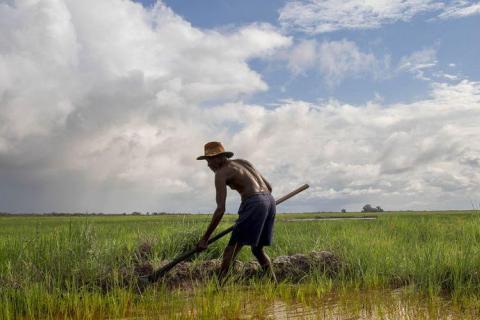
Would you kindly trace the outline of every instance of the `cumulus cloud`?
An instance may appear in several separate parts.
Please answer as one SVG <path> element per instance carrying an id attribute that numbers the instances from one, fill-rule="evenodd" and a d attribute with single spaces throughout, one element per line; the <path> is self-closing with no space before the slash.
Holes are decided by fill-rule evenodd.
<path id="1" fill-rule="evenodd" d="M 371 1 L 348 0 L 344 1 L 334 0 L 293 0 L 287 2 L 279 13 L 279 20 L 284 29 L 299 31 L 311 34 L 316 34 L 346 29 L 368 29 L 375 28 L 400 21 L 408 21 L 418 15 L 428 13 L 443 19 L 463 17 L 480 13 L 480 5 L 477 1 L 469 0 L 461 0 L 450 2 L 434 0 L 405 0 Z"/>
<path id="2" fill-rule="evenodd" d="M 336 210 L 343 207 L 353 210 L 368 202 L 397 209 L 469 207 L 467 196 L 478 197 L 480 150 L 472 141 L 479 135 L 480 105 L 480 83 L 466 80 L 448 84 L 434 83 L 429 98 L 409 104 L 382 105 L 374 102 L 363 105 L 349 105 L 334 100 L 319 104 L 288 100 L 274 109 L 242 103 L 242 97 L 268 88 L 267 84 L 248 65 L 249 59 L 268 57 L 278 49 L 290 45 L 290 40 L 267 25 L 255 24 L 224 32 L 196 29 L 160 2 L 150 10 L 129 1 L 62 1 L 58 0 L 20 1 L 0 4 L 0 199 L 0 211 L 171 211 L 206 212 L 214 207 L 213 176 L 204 163 L 196 160 L 206 141 L 220 140 L 239 157 L 251 160 L 273 182 L 277 197 L 307 181 L 313 187 L 302 196 L 289 202 L 282 210 Z M 352 44 L 345 41 L 333 45 L 304 44 L 316 51 L 352 49 Z M 297 56 L 291 67 L 301 71 L 312 63 L 312 55 Z M 360 61 L 352 67 L 339 65 L 337 69 L 363 71 Z M 335 80 L 341 78 L 342 72 L 326 69 Z M 369 54 L 352 56 L 366 60 Z"/>
<path id="3" fill-rule="evenodd" d="M 303 74 L 309 70 L 314 69 L 319 71 L 328 87 L 333 87 L 347 78 L 355 78 L 364 75 L 369 75 L 375 78 L 385 76 L 388 71 L 390 60 L 389 56 L 385 56 L 382 60 L 371 53 L 364 52 L 352 41 L 344 39 L 339 41 L 328 41 L 318 42 L 315 40 L 308 40 L 300 41 L 297 45 L 293 46 L 288 57 L 288 67 L 291 72 L 296 75 Z"/>
<path id="4" fill-rule="evenodd" d="M 371 74 L 375 75 L 379 74 L 382 67 L 382 62 L 377 59 L 372 53 L 367 53 L 361 52 L 354 42 L 344 40 L 340 41 L 324 42 L 320 44 L 318 53 L 319 59 L 319 67 L 328 84 L 332 85 L 341 81 L 346 77 L 355 77 L 361 74 Z M 384 62 L 388 63 L 388 59 Z"/>
<path id="5" fill-rule="evenodd" d="M 210 178 L 206 172 L 199 171 L 192 152 L 200 149 L 205 140 L 224 138 L 223 126 L 217 127 L 208 122 L 209 112 L 199 107 L 203 102 L 233 99 L 267 89 L 267 84 L 248 65 L 248 59 L 269 56 L 275 49 L 289 44 L 290 40 L 264 24 L 253 24 L 225 32 L 197 30 L 160 2 L 148 10 L 133 2 L 112 0 L 98 1 L 18 1 L 12 3 L 0 3 L 0 139 L 0 175 L 3 182 L 1 193 L 3 209 L 27 211 L 32 210 L 133 210 L 139 206 L 175 210 L 184 201 L 172 196 L 179 193 L 192 198 L 203 193 L 200 188 Z"/>
<path id="6" fill-rule="evenodd" d="M 480 148 L 471 143 L 480 132 L 476 123 L 480 120 L 480 82 L 461 81 L 453 85 L 436 83 L 432 85 L 431 96 L 427 99 L 407 104 L 384 105 L 373 103 L 357 106 L 349 105 L 336 101 L 330 101 L 320 105 L 296 101 L 291 101 L 272 111 L 258 115 L 255 125 L 247 125 L 232 138 L 233 145 L 238 149 L 242 145 L 256 142 L 258 148 L 247 153 L 271 176 L 282 191 L 287 191 L 306 178 L 314 186 L 308 194 L 310 209 L 315 202 L 319 208 L 333 209 L 343 204 L 351 209 L 360 209 L 362 203 L 372 202 L 403 209 L 469 207 L 469 197 L 478 199 L 480 189 L 477 182 L 480 177 L 477 169 L 480 158 Z"/>
<path id="7" fill-rule="evenodd" d="M 308 70 L 312 68 L 316 65 L 317 61 L 317 48 L 318 46 L 316 40 L 304 40 L 300 42 L 300 43 L 293 47 L 288 57 L 288 68 L 292 73 L 296 75 L 303 74 Z"/>

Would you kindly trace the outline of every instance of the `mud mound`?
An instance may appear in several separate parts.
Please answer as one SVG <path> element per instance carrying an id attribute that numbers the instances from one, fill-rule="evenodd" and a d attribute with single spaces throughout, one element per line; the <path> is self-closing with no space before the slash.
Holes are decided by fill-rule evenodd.
<path id="1" fill-rule="evenodd" d="M 341 266 L 340 259 L 332 253 L 327 251 L 315 251 L 308 254 L 297 254 L 290 256 L 277 256 L 272 262 L 274 271 L 279 281 L 285 280 L 295 282 L 299 281 L 311 273 L 318 273 L 333 276 L 338 272 Z M 161 279 L 164 283 L 170 286 L 190 286 L 194 283 L 198 283 L 213 277 L 219 272 L 221 260 L 215 259 L 197 262 L 184 262 L 180 263 L 176 266 Z M 248 279 L 261 274 L 261 266 L 255 261 L 247 262 L 236 261 L 232 267 L 232 275 L 240 280 L 244 279 Z M 134 271 L 136 275 L 146 275 L 150 274 L 153 267 L 150 263 L 144 260 L 141 264 L 136 266 Z M 158 267 L 165 265 L 169 261 L 164 261 Z"/>
<path id="2" fill-rule="evenodd" d="M 274 271 L 279 281 L 286 279 L 294 281 L 299 281 L 307 275 L 311 273 L 316 273 L 325 274 L 329 276 L 334 276 L 339 270 L 341 266 L 341 262 L 339 258 L 329 251 L 314 251 L 308 254 L 297 254 L 290 256 L 277 256 L 272 262 Z"/>

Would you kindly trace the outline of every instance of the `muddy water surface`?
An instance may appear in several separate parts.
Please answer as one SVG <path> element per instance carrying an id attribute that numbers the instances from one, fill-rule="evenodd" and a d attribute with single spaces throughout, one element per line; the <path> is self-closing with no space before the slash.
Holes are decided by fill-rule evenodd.
<path id="1" fill-rule="evenodd" d="M 290 299 L 283 299 L 265 300 L 262 296 L 250 297 L 249 301 L 240 303 L 241 307 L 232 312 L 230 301 L 226 301 L 214 312 L 195 303 L 193 299 L 185 305 L 185 310 L 168 311 L 163 315 L 158 313 L 149 315 L 147 310 L 143 315 L 123 319 L 168 319 L 172 318 L 179 319 L 273 319 L 277 320 L 292 319 L 356 319 L 361 320 L 374 319 L 462 319 L 480 319 L 479 309 L 474 306 L 468 308 L 462 307 L 445 298 L 429 298 L 420 296 L 404 289 L 385 291 L 361 291 L 325 294 L 321 297 L 304 297 L 300 300 Z M 235 298 L 230 296 L 233 301 Z"/>
<path id="2" fill-rule="evenodd" d="M 474 310 L 467 311 L 463 308 L 457 307 L 447 300 L 438 298 L 433 300 L 403 293 L 399 291 L 372 291 L 368 292 L 336 295 L 332 294 L 319 299 L 301 302 L 290 302 L 279 300 L 274 301 L 266 310 L 265 318 L 270 319 L 364 319 L 474 319 L 478 319 L 478 313 Z M 246 319 L 254 319 L 256 315 L 250 314 L 243 317 Z"/>

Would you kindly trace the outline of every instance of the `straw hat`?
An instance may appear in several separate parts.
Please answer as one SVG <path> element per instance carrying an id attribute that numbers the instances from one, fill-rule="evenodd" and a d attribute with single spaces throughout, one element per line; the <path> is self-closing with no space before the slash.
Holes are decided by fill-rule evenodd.
<path id="1" fill-rule="evenodd" d="M 204 149 L 204 155 L 202 156 L 197 157 L 197 160 L 201 160 L 223 154 L 225 154 L 227 158 L 229 158 L 233 156 L 233 152 L 226 151 L 221 143 L 213 141 L 214 142 L 209 142 L 205 144 Z"/>

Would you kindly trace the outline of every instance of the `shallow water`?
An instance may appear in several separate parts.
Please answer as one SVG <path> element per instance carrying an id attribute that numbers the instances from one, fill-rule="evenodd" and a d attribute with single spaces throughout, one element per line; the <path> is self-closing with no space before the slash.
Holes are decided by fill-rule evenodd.
<path id="1" fill-rule="evenodd" d="M 283 220 L 283 221 L 292 222 L 311 221 L 340 220 L 375 220 L 378 218 L 376 217 L 327 217 L 323 218 L 295 218 Z"/>
<path id="2" fill-rule="evenodd" d="M 436 298 L 432 300 L 416 295 L 408 294 L 401 291 L 370 291 L 364 292 L 337 294 L 330 294 L 322 298 L 300 302 L 276 300 L 267 308 L 265 318 L 278 320 L 289 319 L 360 319 L 358 320 L 377 319 L 478 319 L 478 314 L 475 310 L 469 312 L 458 307 L 454 307 L 451 302 L 446 299 Z M 246 313 L 244 319 L 253 319 L 256 315 Z"/>
<path id="3" fill-rule="evenodd" d="M 479 319 L 479 313 L 474 307 L 468 309 L 456 305 L 446 298 L 428 298 L 404 289 L 397 290 L 375 290 L 336 293 L 329 293 L 319 297 L 303 297 L 301 301 L 293 299 L 282 299 L 266 300 L 261 296 L 254 296 L 233 314 L 228 312 L 230 308 L 228 303 L 224 304 L 220 311 L 221 317 L 217 314 L 208 312 L 194 304 L 194 299 L 190 300 L 192 304 L 187 304 L 184 311 L 177 309 L 172 315 L 171 311 L 167 315 L 157 314 L 146 317 L 147 311 L 142 315 L 122 319 L 153 319 L 164 318 L 199 319 L 272 319 L 276 320 L 293 319 L 346 319 L 351 320 L 356 319 L 360 320 L 395 319 Z M 191 299 L 186 297 L 187 301 Z"/>

